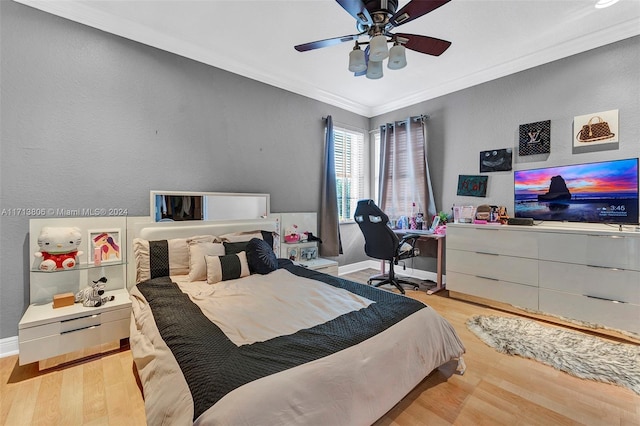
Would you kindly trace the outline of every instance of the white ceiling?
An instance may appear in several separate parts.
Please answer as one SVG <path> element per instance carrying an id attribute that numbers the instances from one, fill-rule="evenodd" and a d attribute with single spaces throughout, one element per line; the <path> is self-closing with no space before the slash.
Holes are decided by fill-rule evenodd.
<path id="1" fill-rule="evenodd" d="M 451 41 L 453 45 L 439 58 L 407 50 L 408 67 L 394 71 L 385 68 L 385 76 L 378 81 L 355 76 L 347 71 L 348 55 L 354 45 L 350 42 L 314 51 L 296 52 L 293 45 L 356 33 L 355 20 L 334 0 L 82 0 L 15 0 L 44 11 L 254 79 L 370 117 L 430 99 L 506 75 L 640 34 L 640 0 L 622 0 L 609 8 L 595 9 L 595 0 L 454 0 L 430 13 L 398 28 L 396 32 L 426 35 Z M 399 8 L 409 1 L 399 0 Z"/>

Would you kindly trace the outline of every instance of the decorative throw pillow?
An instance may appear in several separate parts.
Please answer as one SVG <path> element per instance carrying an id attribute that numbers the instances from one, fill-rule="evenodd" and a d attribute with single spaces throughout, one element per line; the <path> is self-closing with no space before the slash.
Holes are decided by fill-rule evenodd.
<path id="1" fill-rule="evenodd" d="M 250 274 L 245 251 L 240 253 L 221 256 L 205 256 L 207 268 L 207 281 L 209 284 L 213 284 L 223 281 L 246 277 Z"/>
<path id="2" fill-rule="evenodd" d="M 188 238 L 180 238 L 165 240 L 150 241 L 139 238 L 133 239 L 133 248 L 136 265 L 136 283 L 162 276 L 189 274 L 189 252 L 188 241 L 196 241 L 211 242 L 216 241 L 216 237 L 209 235 L 201 235 Z"/>
<path id="3" fill-rule="evenodd" d="M 225 246 L 221 243 L 190 241 L 189 244 L 189 281 L 199 281 L 207 279 L 207 267 L 205 259 L 205 256 L 209 255 L 216 256 L 225 255 Z"/>
<path id="4" fill-rule="evenodd" d="M 247 245 L 247 256 L 250 272 L 261 274 L 267 274 L 277 269 L 278 267 L 278 262 L 275 253 L 270 245 L 266 241 L 256 238 L 252 238 Z"/>
<path id="5" fill-rule="evenodd" d="M 257 238 L 265 240 L 269 245 L 273 246 L 274 242 L 274 233 L 270 231 L 260 230 L 256 230 L 252 231 L 237 232 L 220 235 L 219 238 L 221 241 L 234 242 L 248 242 L 253 238 Z"/>
<path id="6" fill-rule="evenodd" d="M 229 255 L 230 254 L 235 254 L 244 251 L 246 252 L 249 241 L 235 242 L 230 242 L 224 241 L 225 254 Z"/>

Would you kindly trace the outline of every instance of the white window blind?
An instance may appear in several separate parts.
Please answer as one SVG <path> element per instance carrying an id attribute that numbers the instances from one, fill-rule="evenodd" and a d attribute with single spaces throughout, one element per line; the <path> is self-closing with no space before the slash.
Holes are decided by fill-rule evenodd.
<path id="1" fill-rule="evenodd" d="M 361 199 L 365 198 L 365 174 L 366 172 L 364 164 L 364 133 L 337 127 L 334 127 L 334 151 L 336 167 L 336 181 L 339 217 L 340 221 L 352 221 L 357 202 Z"/>

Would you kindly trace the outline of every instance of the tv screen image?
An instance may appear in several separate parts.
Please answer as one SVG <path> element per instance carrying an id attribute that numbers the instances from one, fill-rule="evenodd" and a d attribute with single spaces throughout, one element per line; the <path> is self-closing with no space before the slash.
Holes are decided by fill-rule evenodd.
<path id="1" fill-rule="evenodd" d="M 514 171 L 515 202 L 514 217 L 524 217 L 542 221 L 557 221 L 626 224 L 637 224 L 639 219 L 638 158 L 627 159 Z"/>

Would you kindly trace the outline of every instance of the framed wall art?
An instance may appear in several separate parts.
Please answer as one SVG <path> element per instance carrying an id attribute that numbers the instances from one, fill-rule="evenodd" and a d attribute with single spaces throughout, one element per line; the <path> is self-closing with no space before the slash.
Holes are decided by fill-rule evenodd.
<path id="1" fill-rule="evenodd" d="M 519 155 L 522 156 L 550 153 L 550 120 L 520 125 L 519 128 Z"/>
<path id="2" fill-rule="evenodd" d="M 618 134 L 618 110 L 613 110 L 593 113 L 574 117 L 574 147 L 583 147 L 601 144 L 616 143 L 619 141 Z"/>
<path id="3" fill-rule="evenodd" d="M 88 254 L 89 258 L 92 259 L 94 264 L 107 263 L 118 263 L 123 261 L 122 257 L 121 242 L 121 229 L 105 229 L 103 230 L 88 230 L 89 249 Z"/>
<path id="4" fill-rule="evenodd" d="M 484 151 L 480 151 L 480 173 L 486 172 L 507 171 L 512 170 L 512 148 L 507 148 L 505 149 L 499 149 Z"/>
<path id="5" fill-rule="evenodd" d="M 473 175 L 459 175 L 458 185 L 457 190 L 457 195 L 462 196 L 467 196 L 486 197 L 487 186 L 488 178 L 487 176 Z"/>

